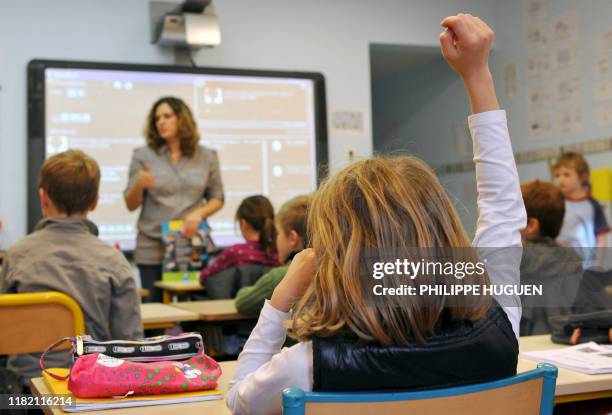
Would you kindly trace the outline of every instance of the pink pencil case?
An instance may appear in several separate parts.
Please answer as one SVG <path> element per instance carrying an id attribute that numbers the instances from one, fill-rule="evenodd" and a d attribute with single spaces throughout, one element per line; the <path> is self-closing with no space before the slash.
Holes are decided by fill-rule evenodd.
<path id="1" fill-rule="evenodd" d="M 71 369 L 68 382 L 68 388 L 78 398 L 93 398 L 122 397 L 130 395 L 154 395 L 215 389 L 221 372 L 220 365 L 208 356 L 203 354 L 181 361 L 162 361 L 145 363 L 124 360 L 96 353 L 82 356 L 77 359 Z"/>

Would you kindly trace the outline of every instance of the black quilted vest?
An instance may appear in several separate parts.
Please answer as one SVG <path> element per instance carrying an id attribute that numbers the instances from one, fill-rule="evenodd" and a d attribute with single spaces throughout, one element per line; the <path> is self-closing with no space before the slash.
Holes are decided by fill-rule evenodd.
<path id="1" fill-rule="evenodd" d="M 344 336 L 322 337 L 313 337 L 313 391 L 405 390 L 434 389 L 484 382 L 512 376 L 516 374 L 518 351 L 518 344 L 510 323 L 504 311 L 495 302 L 490 308 L 486 317 L 479 321 L 448 325 L 440 325 L 435 336 L 429 337 L 425 345 L 416 343 L 406 346 L 381 346 L 377 344 L 358 345 L 356 339 Z"/>

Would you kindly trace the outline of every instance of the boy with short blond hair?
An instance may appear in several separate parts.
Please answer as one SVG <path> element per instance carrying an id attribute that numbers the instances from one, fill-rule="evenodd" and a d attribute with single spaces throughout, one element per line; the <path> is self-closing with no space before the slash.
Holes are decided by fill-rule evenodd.
<path id="1" fill-rule="evenodd" d="M 605 246 L 607 234 L 610 230 L 601 205 L 590 195 L 589 165 L 581 154 L 569 152 L 562 155 L 555 163 L 551 169 L 557 185 L 565 197 L 565 214 L 562 227 L 558 239 L 559 243 L 576 248 L 586 248 L 578 250 L 585 259 L 585 265 L 591 265 L 593 258 L 592 248 Z M 604 254 L 602 249 L 599 254 Z"/>
<path id="2" fill-rule="evenodd" d="M 9 249 L 0 276 L 0 293 L 22 293 L 48 291 L 63 292 L 77 301 L 84 313 L 87 334 L 98 340 L 125 339 L 135 339 L 143 336 L 138 297 L 131 267 L 120 251 L 97 239 L 98 230 L 95 224 L 87 219 L 88 212 L 94 210 L 97 204 L 100 179 L 100 170 L 95 160 L 78 150 L 71 150 L 55 155 L 46 160 L 41 169 L 39 188 L 40 201 L 43 217 L 32 233 L 16 243 Z M 37 355 L 21 355 L 9 357 L 8 367 L 28 380 L 32 377 L 41 375 Z M 68 354 L 64 352 L 46 354 L 47 367 L 68 366 L 70 362 Z"/>

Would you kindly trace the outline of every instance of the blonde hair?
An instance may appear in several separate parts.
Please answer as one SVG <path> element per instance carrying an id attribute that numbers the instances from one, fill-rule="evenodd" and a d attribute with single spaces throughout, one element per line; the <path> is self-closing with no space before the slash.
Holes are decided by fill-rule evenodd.
<path id="1" fill-rule="evenodd" d="M 434 333 L 439 319 L 443 317 L 445 321 L 478 320 L 485 316 L 491 302 L 490 296 L 478 296 L 467 301 L 458 296 L 410 296 L 399 305 L 395 301 L 377 300 L 363 279 L 372 277 L 367 257 L 374 260 L 397 255 L 404 255 L 414 248 L 468 248 L 471 244 L 447 195 L 432 170 L 423 162 L 413 157 L 389 158 L 377 157 L 351 164 L 324 182 L 313 197 L 308 216 L 308 230 L 318 266 L 312 283 L 295 309 L 291 335 L 301 341 L 317 336 L 329 336 L 339 333 L 352 333 L 363 341 L 384 344 L 407 344 L 414 340 L 425 342 L 426 337 Z M 418 280 L 402 279 L 402 283 L 418 285 Z M 447 278 L 446 284 L 458 283 L 455 278 Z M 466 277 L 460 284 L 468 284 L 472 280 Z M 481 278 L 483 283 L 489 282 L 486 274 Z"/>
<path id="2" fill-rule="evenodd" d="M 191 111 L 184 101 L 175 97 L 162 97 L 154 103 L 147 117 L 144 133 L 148 147 L 158 152 L 160 148 L 166 144 L 165 140 L 158 134 L 156 123 L 156 112 L 159 106 L 164 103 L 170 106 L 173 112 L 177 116 L 178 122 L 178 134 L 180 141 L 180 146 L 181 154 L 187 157 L 192 157 L 194 153 L 200 138 L 196 123 L 194 119 Z"/>
<path id="3" fill-rule="evenodd" d="M 312 199 L 312 195 L 302 195 L 293 198 L 283 204 L 276 215 L 276 220 L 285 233 L 289 233 L 292 229 L 295 231 L 302 241 L 304 247 L 308 247 L 309 243 L 307 228 L 307 218 L 309 206 Z"/>

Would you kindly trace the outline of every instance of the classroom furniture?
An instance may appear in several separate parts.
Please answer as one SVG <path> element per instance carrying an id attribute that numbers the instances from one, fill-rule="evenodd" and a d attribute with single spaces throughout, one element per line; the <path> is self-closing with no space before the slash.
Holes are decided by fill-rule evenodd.
<path id="1" fill-rule="evenodd" d="M 228 299 L 224 300 L 210 300 L 172 303 L 172 306 L 199 314 L 199 319 L 202 323 L 198 329 L 203 333 L 205 348 L 208 354 L 214 357 L 224 356 L 226 358 L 235 358 L 238 352 L 236 348 L 241 346 L 232 347 L 223 333 L 223 327 L 230 325 L 236 326 L 231 330 L 241 334 L 246 339 L 250 333 L 259 315 L 246 316 L 239 313 L 236 308 L 233 299 Z M 240 342 L 240 338 L 235 338 L 235 342 Z"/>
<path id="2" fill-rule="evenodd" d="M 167 415 L 171 414 L 190 415 L 229 415 L 230 412 L 226 405 L 225 398 L 220 400 L 164 405 L 106 410 L 86 412 L 79 412 L 79 414 L 92 415 Z M 229 383 L 232 379 L 237 368 L 237 361 L 218 362 L 223 372 L 219 379 L 218 389 L 225 395 L 227 392 Z M 49 394 L 49 390 L 43 378 L 39 377 L 32 380 L 32 394 L 39 395 Z M 43 408 L 46 415 L 66 415 L 66 413 L 59 408 Z"/>
<path id="3" fill-rule="evenodd" d="M 201 301 L 181 302 L 173 303 L 172 306 L 195 313 L 199 314 L 199 320 L 207 322 L 221 322 L 247 320 L 255 320 L 259 317 L 256 315 L 249 316 L 238 313 L 233 299 L 226 299 L 222 300 L 211 300 Z"/>
<path id="4" fill-rule="evenodd" d="M 392 415 L 415 413 L 462 413 L 476 415 L 494 414 L 505 415 L 523 414 L 528 415 L 552 415 L 557 368 L 547 364 L 540 364 L 536 369 L 507 378 L 478 384 L 431 390 L 404 392 L 306 392 L 298 388 L 288 388 L 283 391 L 283 414 L 288 415 L 298 415 L 311 414 L 326 415 L 382 413 Z"/>
<path id="5" fill-rule="evenodd" d="M 573 306 L 575 314 L 580 314 L 599 311 L 603 310 L 612 309 L 612 297 L 608 294 L 607 287 L 612 284 L 612 270 L 603 271 L 590 269 L 584 271 L 579 289 L 576 295 Z"/>
<path id="6" fill-rule="evenodd" d="M 151 294 L 150 290 L 146 289 L 141 289 L 138 291 L 139 297 L 143 298 L 144 297 L 149 297 Z"/>
<path id="7" fill-rule="evenodd" d="M 77 302 L 67 295 L 59 292 L 49 291 L 45 292 L 16 294 L 0 294 L 0 336 L 2 340 L 0 344 L 0 355 L 21 354 L 43 352 L 52 344 L 64 337 L 85 334 L 85 324 L 83 312 Z M 58 349 L 66 348 L 71 346 L 67 343 Z"/>
<path id="8" fill-rule="evenodd" d="M 558 372 L 555 393 L 555 404 L 567 402 L 602 398 L 608 396 L 612 396 L 612 374 L 596 375 L 587 375 L 561 368 L 558 368 Z M 86 414 L 111 415 L 136 415 L 144 413 L 148 415 L 169 414 L 179 413 L 188 415 L 193 414 L 219 415 L 230 413 L 225 404 L 225 400 L 187 404 L 168 405 L 164 407 L 147 408 L 145 412 L 140 408 L 127 408 L 119 410 L 90 412 Z M 520 337 L 519 346 L 521 351 L 534 351 L 568 347 L 551 343 L 549 335 Z M 234 376 L 238 365 L 237 361 L 220 362 L 222 373 L 218 389 L 227 394 L 229 383 Z M 523 359 L 519 357 L 517 372 L 522 373 L 532 370 L 537 367 L 537 362 Z M 38 394 L 49 393 L 42 377 L 33 379 L 33 393 Z M 60 409 L 56 408 L 52 410 L 46 410 L 46 414 L 65 415 Z"/>
<path id="9" fill-rule="evenodd" d="M 162 301 L 166 304 L 173 302 L 178 302 L 178 295 L 194 292 L 201 292 L 205 288 L 200 283 L 196 281 L 192 282 L 175 282 L 155 281 L 154 286 L 161 289 L 163 293 L 163 297 Z"/>
<path id="10" fill-rule="evenodd" d="M 235 297 L 237 293 L 241 288 L 254 285 L 257 281 L 273 267 L 260 264 L 247 264 L 228 268 L 209 277 L 205 280 L 206 284 L 206 297 L 213 299 L 230 299 Z"/>
<path id="11" fill-rule="evenodd" d="M 612 397 L 612 373 L 608 374 L 590 375 L 562 368 L 558 368 L 558 375 L 555 394 L 555 403 L 562 403 Z M 567 345 L 556 344 L 551 342 L 550 335 L 538 335 L 534 336 L 521 337 L 519 342 L 520 352 L 526 352 L 556 349 L 567 347 Z M 534 361 L 524 359 L 519 356 L 517 371 L 520 373 L 534 369 L 538 364 Z"/>
<path id="12" fill-rule="evenodd" d="M 150 329 L 164 329 L 173 327 L 178 322 L 199 320 L 199 315 L 193 312 L 175 307 L 167 304 L 157 303 L 145 303 L 140 305 L 140 310 L 142 322 L 145 330 Z"/>

